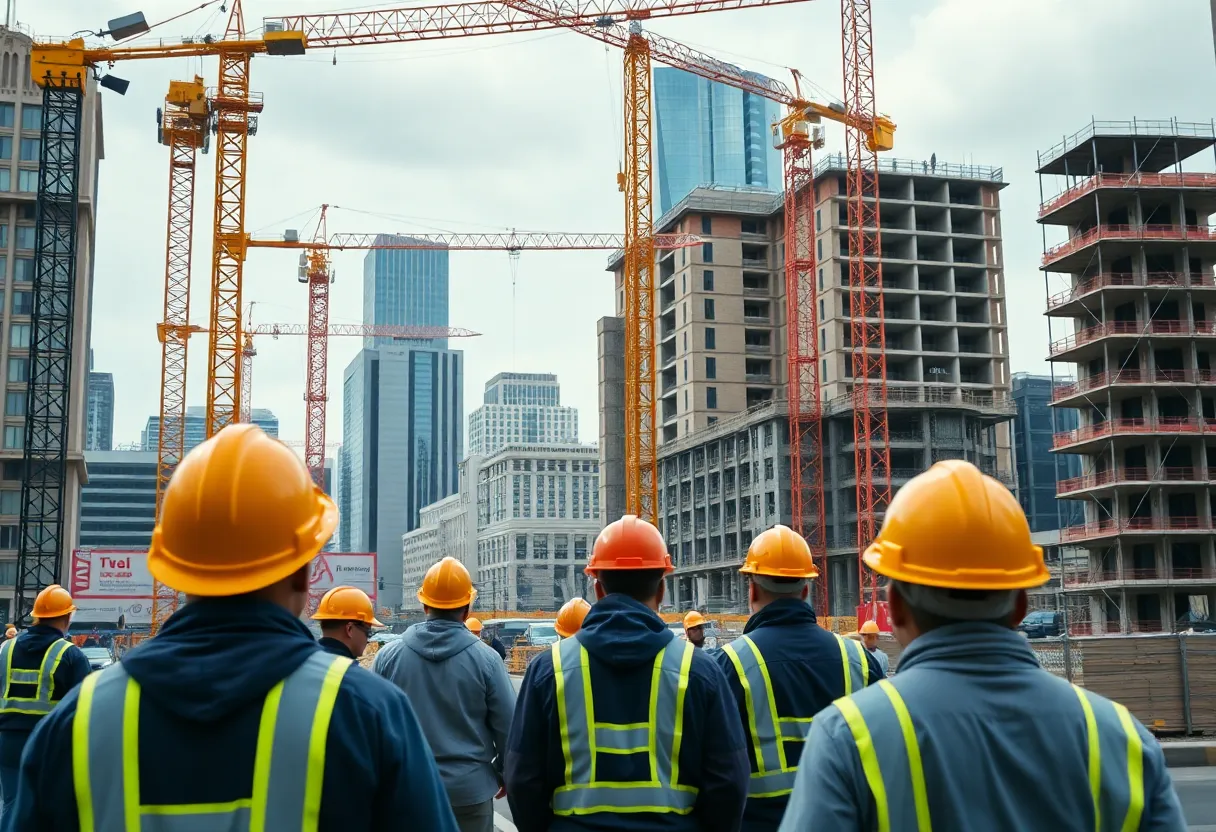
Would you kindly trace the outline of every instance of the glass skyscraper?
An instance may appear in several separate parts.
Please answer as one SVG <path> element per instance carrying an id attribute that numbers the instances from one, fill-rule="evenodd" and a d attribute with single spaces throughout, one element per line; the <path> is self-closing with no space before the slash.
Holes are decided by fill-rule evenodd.
<path id="1" fill-rule="evenodd" d="M 112 449 L 114 397 L 113 374 L 93 371 L 93 353 L 89 349 L 89 375 L 87 391 L 85 450 L 92 451 L 108 451 Z"/>
<path id="2" fill-rule="evenodd" d="M 1056 500 L 1057 483 L 1061 480 L 1082 475 L 1082 459 L 1074 454 L 1052 454 L 1053 433 L 1075 430 L 1078 425 L 1078 411 L 1066 408 L 1056 409 L 1054 424 L 1051 405 L 1052 377 L 1015 372 L 1012 377 L 1012 395 L 1017 411 L 1014 421 L 1014 434 L 1018 495 L 1033 532 L 1045 531 L 1084 522 L 1083 503 L 1079 500 Z"/>
<path id="3" fill-rule="evenodd" d="M 206 408 L 202 406 L 191 406 L 186 409 L 184 432 L 184 449 L 186 453 L 206 440 Z M 254 407 L 251 411 L 251 422 L 259 427 L 269 436 L 278 438 L 279 422 L 272 410 Z M 158 450 L 160 427 L 159 416 L 149 416 L 145 429 L 141 433 L 141 450 L 154 452 Z"/>
<path id="4" fill-rule="evenodd" d="M 781 117 L 780 105 L 721 83 L 709 81 L 676 68 L 658 68 L 653 71 L 660 209 L 664 214 L 698 186 L 703 184 L 751 186 L 779 191 L 783 187 L 780 152 L 771 145 L 771 124 Z"/>
<path id="5" fill-rule="evenodd" d="M 367 324 L 390 325 L 449 326 L 449 252 L 445 249 L 373 249 L 364 257 L 363 291 L 363 322 Z M 374 244 L 381 245 L 407 241 L 411 238 L 392 235 L 378 235 Z M 364 339 L 364 347 L 377 347 L 395 343 L 394 339 L 378 337 Z M 447 349 L 446 338 L 419 344 L 434 349 Z"/>

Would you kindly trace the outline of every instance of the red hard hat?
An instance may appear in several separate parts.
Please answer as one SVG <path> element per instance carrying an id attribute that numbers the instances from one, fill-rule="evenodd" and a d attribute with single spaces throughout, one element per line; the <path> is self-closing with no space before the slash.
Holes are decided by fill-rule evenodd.
<path id="1" fill-rule="evenodd" d="M 586 574 L 593 575 L 597 572 L 608 570 L 647 570 L 662 569 L 667 574 L 673 571 L 671 559 L 661 534 L 655 526 L 635 516 L 627 514 L 604 528 L 596 539 L 591 557 L 585 570 Z"/>

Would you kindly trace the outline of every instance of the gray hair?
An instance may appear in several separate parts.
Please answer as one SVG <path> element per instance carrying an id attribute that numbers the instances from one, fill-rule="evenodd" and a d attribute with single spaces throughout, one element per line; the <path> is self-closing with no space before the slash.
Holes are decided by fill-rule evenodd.
<path id="1" fill-rule="evenodd" d="M 928 586 L 892 580 L 890 584 L 911 607 L 942 618 L 966 621 L 992 621 L 1005 618 L 1015 610 L 1019 590 L 963 590 Z"/>

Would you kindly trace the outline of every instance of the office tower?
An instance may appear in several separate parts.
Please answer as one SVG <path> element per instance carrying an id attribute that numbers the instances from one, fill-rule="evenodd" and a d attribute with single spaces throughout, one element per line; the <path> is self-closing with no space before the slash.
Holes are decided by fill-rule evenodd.
<path id="1" fill-rule="evenodd" d="M 492 455 L 507 444 L 537 444 L 578 443 L 578 413 L 576 408 L 560 406 L 560 389 L 555 375 L 530 373 L 499 373 L 486 383 L 482 405 L 471 413 L 469 419 L 469 450 L 471 454 Z"/>
<path id="2" fill-rule="evenodd" d="M 146 552 L 150 545 L 156 517 L 157 455 L 155 451 L 86 451 L 85 458 L 88 468 L 89 482 L 83 486 L 81 496 L 81 523 L 79 545 L 83 547 L 104 548 L 125 548 Z"/>
<path id="3" fill-rule="evenodd" d="M 112 449 L 113 429 L 114 387 L 112 373 L 97 372 L 93 370 L 93 351 L 89 349 L 89 370 L 86 409 L 86 428 L 85 451 L 107 451 Z"/>
<path id="4" fill-rule="evenodd" d="M 449 295 L 448 250 L 440 248 L 427 249 L 372 249 L 365 255 L 363 269 L 363 323 L 384 325 L 449 326 Z M 364 348 L 394 344 L 393 337 L 364 338 Z M 407 241 L 411 238 L 379 234 L 374 243 L 381 244 Z M 440 350 L 448 348 L 447 339 L 426 341 L 422 346 Z"/>
<path id="5" fill-rule="evenodd" d="M 184 423 L 184 445 L 187 453 L 207 438 L 206 408 L 202 406 L 192 406 L 187 408 Z M 254 408 L 251 412 L 251 422 L 262 429 L 267 435 L 278 438 L 279 433 L 279 422 L 273 411 L 263 408 Z M 158 451 L 160 422 L 158 415 L 148 417 L 145 429 L 141 433 L 141 448 L 146 451 Z"/>
<path id="6" fill-rule="evenodd" d="M 1013 424 L 1017 479 L 1017 493 L 1033 532 L 1047 531 L 1083 522 L 1082 506 L 1075 501 L 1056 499 L 1057 485 L 1081 474 L 1081 457 L 1072 454 L 1054 455 L 1052 451 L 1053 432 L 1068 431 L 1077 428 L 1077 415 L 1075 410 L 1058 410 L 1053 414 L 1051 407 L 1053 380 L 1051 376 L 1013 373 L 1012 397 L 1017 411 Z M 1054 382 L 1061 387 L 1075 382 L 1073 378 L 1057 377 Z"/>
<path id="7" fill-rule="evenodd" d="M 1216 537 L 1213 533 L 1213 445 L 1204 439 L 1216 417 L 1212 367 L 1216 352 L 1216 251 L 1210 217 L 1216 210 L 1216 175 L 1188 171 L 1210 168 L 1216 137 L 1213 124 L 1137 120 L 1121 122 L 1093 122 L 1039 155 L 1038 170 L 1046 200 L 1039 209 L 1039 222 L 1048 227 L 1042 266 L 1051 287 L 1047 310 L 1053 331 L 1048 359 L 1075 371 L 1077 382 L 1054 390 L 1053 407 L 1079 412 L 1079 426 L 1056 434 L 1054 450 L 1082 456 L 1082 474 L 1059 484 L 1059 495 L 1084 505 L 1084 521 L 1061 531 L 1061 544 L 1082 551 L 1084 568 L 1065 574 L 1064 591 L 1070 627 L 1076 633 L 1174 632 L 1211 617 L 1216 604 Z"/>
<path id="8" fill-rule="evenodd" d="M 771 139 L 771 124 L 781 118 L 781 108 L 777 103 L 723 84 L 707 80 L 675 68 L 656 68 L 654 72 L 654 98 L 656 157 L 660 210 L 665 213 L 700 185 L 747 186 L 777 191 L 783 188 L 782 160 Z"/>
<path id="9" fill-rule="evenodd" d="M 600 521 L 599 450 L 593 445 L 557 444 L 508 445 L 482 461 L 477 484 L 477 578 L 479 591 L 487 594 L 484 605 L 491 609 L 556 611 L 567 599 L 587 596 L 588 584 L 583 573 L 590 548 L 603 525 Z"/>
<path id="10" fill-rule="evenodd" d="M 11 596 L 15 578 L 26 419 L 26 387 L 30 374 L 29 350 L 34 306 L 35 240 L 35 207 L 41 147 L 42 92 L 29 75 L 32 38 L 16 29 L 0 28 L 0 203 L 0 369 L 5 393 L 2 440 L 0 444 L 0 594 Z M 80 492 L 84 466 L 88 372 L 89 315 L 93 275 L 99 162 L 102 156 L 102 99 L 94 80 L 88 80 L 83 101 L 79 163 L 76 276 L 72 331 L 73 353 L 69 380 L 66 449 L 67 464 L 61 513 L 63 524 L 61 540 L 63 556 L 78 544 Z M 11 600 L 0 598 L 0 610 L 8 620 Z"/>
<path id="11" fill-rule="evenodd" d="M 399 344 L 362 350 L 343 372 L 343 475 L 350 484 L 343 497 L 345 504 L 343 543 L 350 551 L 375 552 L 384 588 L 380 597 L 391 607 L 403 603 L 402 537 L 419 526 L 419 510 L 455 492 L 458 487 L 458 463 L 463 457 L 463 353 Z"/>
<path id="12" fill-rule="evenodd" d="M 790 523 L 783 196 L 752 189 L 696 188 L 655 224 L 656 232 L 696 233 L 706 239 L 700 248 L 657 252 L 656 344 L 660 522 L 676 564 L 669 597 L 679 605 L 744 610 L 747 591 L 736 570 L 753 536 L 776 523 Z M 896 488 L 940 459 L 967 458 L 1012 488 L 1015 482 L 1009 421 L 1012 417 L 999 211 L 1002 171 L 985 166 L 884 159 L 881 166 L 883 271 L 892 487 Z M 854 471 L 851 329 L 844 157 L 824 156 L 815 167 L 815 247 L 824 424 L 824 479 L 831 613 L 853 615 L 857 604 L 856 478 Z M 616 272 L 618 314 L 624 314 L 620 258 L 609 265 Z M 602 388 L 602 401 L 617 394 Z"/>

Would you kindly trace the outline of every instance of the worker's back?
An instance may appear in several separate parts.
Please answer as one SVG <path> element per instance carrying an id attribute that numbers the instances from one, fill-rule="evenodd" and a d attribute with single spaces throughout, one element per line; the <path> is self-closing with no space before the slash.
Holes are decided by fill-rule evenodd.
<path id="1" fill-rule="evenodd" d="M 1022 635 L 992 624 L 968 623 L 947 626 L 918 637 L 902 655 L 898 673 L 888 681 L 902 700 L 917 740 L 923 779 L 907 761 L 904 720 L 889 692 L 872 687 L 822 713 L 814 725 L 799 779 L 782 830 L 841 832 L 876 828 L 878 814 L 870 774 L 880 772 L 892 832 L 929 828 L 917 820 L 916 795 L 934 829 L 1042 830 L 1086 832 L 1129 829 L 1185 830 L 1157 741 L 1133 718 L 1122 721 L 1113 703 L 1084 691 L 1086 709 L 1073 686 L 1041 669 Z M 866 769 L 858 751 L 857 731 L 863 720 L 876 750 Z M 1143 787 L 1143 824 L 1123 825 L 1139 784 Z M 1100 767 L 1092 768 L 1087 720 L 1091 713 L 1100 743 Z M 1092 776 L 1099 776 L 1101 824 L 1095 824 Z M 855 788 L 868 784 L 872 790 L 858 818 Z M 1142 779 L 1128 769 L 1129 753 L 1142 767 Z"/>
<path id="2" fill-rule="evenodd" d="M 643 604 L 618 593 L 599 600 L 587 615 L 578 634 L 556 647 L 585 647 L 587 662 L 583 673 L 567 674 L 571 685 L 581 685 L 577 677 L 591 681 L 583 717 L 597 725 L 593 742 L 601 751 L 592 755 L 592 785 L 604 781 L 629 782 L 636 786 L 662 781 L 661 760 L 652 768 L 643 737 L 638 736 L 632 751 L 604 752 L 624 730 L 645 729 L 651 718 L 653 682 L 666 671 L 656 671 L 656 658 L 673 644 L 681 652 L 673 657 L 674 667 L 687 666 L 688 675 L 679 716 L 657 706 L 666 700 L 662 692 L 656 693 L 654 718 L 661 728 L 677 725 L 678 765 L 672 767 L 675 784 L 686 794 L 697 789 L 691 810 L 553 813 L 554 793 L 577 775 L 578 764 L 568 765 L 564 748 L 579 731 L 573 720 L 581 718 L 564 705 L 568 726 L 562 729 L 552 651 L 543 653 L 530 663 L 522 688 L 510 737 L 506 771 L 508 796 L 517 827 L 523 832 L 546 830 L 553 832 L 627 830 L 709 832 L 736 830 L 743 801 L 746 777 L 746 755 L 742 731 L 720 671 L 711 658 L 674 638 L 661 619 Z M 652 737 L 660 753 L 667 743 Z M 564 655 L 580 662 L 577 649 Z M 618 731 L 601 728 L 604 724 L 622 726 Z M 623 795 L 639 789 L 618 789 Z M 669 788 L 663 798 L 671 800 Z"/>
<path id="3" fill-rule="evenodd" d="M 408 817 L 421 829 L 454 830 L 451 814 L 420 729 L 404 695 L 383 680 L 319 649 L 299 619 L 277 604 L 240 597 L 194 601 L 175 614 L 156 637 L 126 654 L 121 662 L 75 689 L 37 730 L 24 757 L 16 814 L 3 819 L 4 830 L 49 829 L 66 832 L 80 828 L 78 796 L 92 794 L 100 818 L 105 793 L 122 795 L 124 753 L 121 741 L 101 745 L 93 740 L 104 735 L 136 736 L 139 760 L 133 781 L 140 805 L 199 809 L 204 803 L 223 808 L 257 803 L 259 778 L 255 777 L 255 752 L 268 724 L 274 748 L 280 748 L 280 731 L 297 726 L 288 748 L 304 743 L 306 754 L 270 754 L 264 787 L 283 797 L 285 772 L 289 808 L 302 812 L 314 804 L 320 832 L 389 827 Z M 84 728 L 89 753 L 82 755 L 74 729 Z M 315 790 L 305 787 L 315 773 L 324 775 Z M 320 771 L 307 768 L 313 754 L 323 761 Z M 315 671 L 304 685 L 291 685 L 311 668 Z M 273 702 L 276 718 L 266 722 Z"/>

